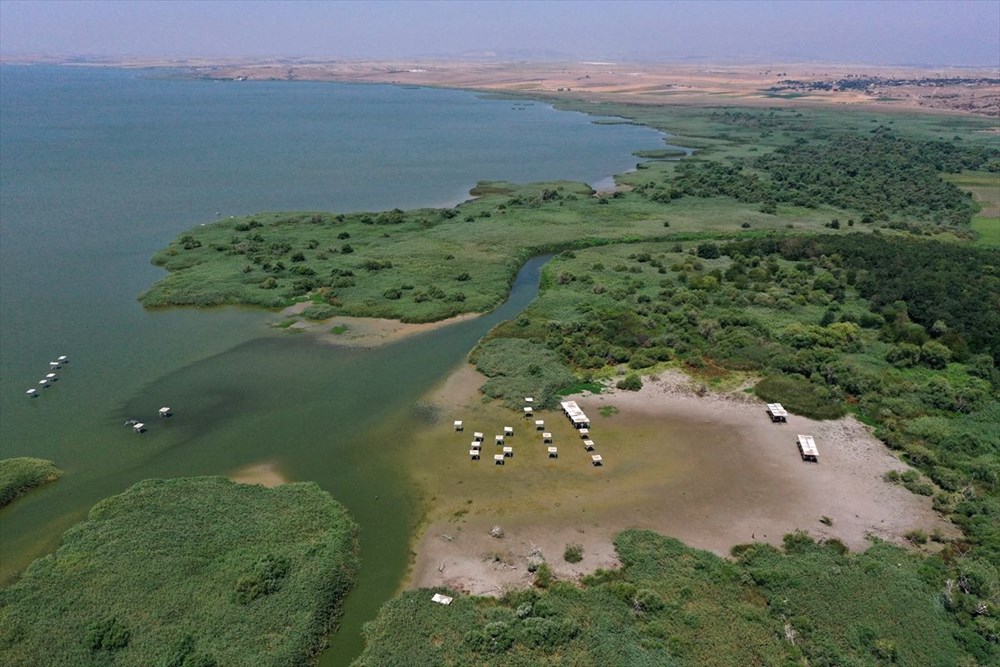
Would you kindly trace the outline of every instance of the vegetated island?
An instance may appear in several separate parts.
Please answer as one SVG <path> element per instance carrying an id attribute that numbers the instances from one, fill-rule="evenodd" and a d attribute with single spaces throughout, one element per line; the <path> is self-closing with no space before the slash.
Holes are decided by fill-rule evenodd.
<path id="1" fill-rule="evenodd" d="M 6 507 L 18 498 L 32 490 L 58 479 L 62 473 L 52 461 L 28 457 L 17 457 L 0 460 L 0 508 Z"/>
<path id="2" fill-rule="evenodd" d="M 593 104 L 587 111 L 624 117 L 675 133 L 670 142 L 697 148 L 695 157 L 642 163 L 636 172 L 619 176 L 616 192 L 599 194 L 580 184 L 481 183 L 475 199 L 450 209 L 340 214 L 278 214 L 233 219 L 193 229 L 155 257 L 171 273 L 141 298 L 146 305 L 245 303 L 277 307 L 301 299 L 312 303 L 301 315 L 319 320 L 336 315 L 380 316 L 426 322 L 498 304 L 521 261 L 540 252 L 560 253 L 544 270 L 539 298 L 520 316 L 490 332 L 471 357 L 489 379 L 483 391 L 513 407 L 527 394 L 549 407 L 561 393 L 612 380 L 628 390 L 662 369 L 682 369 L 710 390 L 750 380 L 757 395 L 805 416 L 827 420 L 852 412 L 914 470 L 886 475 L 886 480 L 933 499 L 935 508 L 964 531 L 958 539 L 914 529 L 906 540 L 926 553 L 914 565 L 929 584 L 916 606 L 933 615 L 940 604 L 949 612 L 945 642 L 939 652 L 988 664 L 997 659 L 1000 544 L 1000 438 L 1000 375 L 994 362 L 1000 352 L 1000 252 L 991 238 L 969 226 L 983 207 L 954 183 L 979 183 L 992 193 L 1000 165 L 1000 151 L 982 120 L 785 109 L 675 109 Z M 783 634 L 810 662 L 855 655 L 862 665 L 895 659 L 920 646 L 879 624 L 842 626 L 856 611 L 819 612 L 841 594 L 867 600 L 863 585 L 814 597 L 769 596 L 750 570 L 742 595 L 760 601 L 764 628 L 781 618 Z M 535 649 L 576 638 L 572 623 L 531 621 L 522 627 L 510 619 L 528 600 L 501 610 L 505 603 L 463 602 L 473 615 L 464 646 L 487 664 L 512 664 Z M 657 664 L 702 664 L 668 630 L 654 627 L 641 601 L 624 596 L 628 622 L 651 631 L 629 649 Z M 823 578 L 823 567 L 848 568 L 866 558 L 899 563 L 896 552 L 880 548 L 834 563 L 803 557 L 803 578 Z M 589 614 L 609 601 L 611 591 L 573 598 Z M 397 648 L 374 624 L 370 656 Z M 697 628 L 702 615 L 680 615 Z M 747 664 L 721 657 L 719 664 Z"/>
<path id="3" fill-rule="evenodd" d="M 0 591 L 0 662 L 11 667 L 44 664 L 78 667 L 82 665 L 309 665 L 331 629 L 358 566 L 356 528 L 346 511 L 313 483 L 293 483 L 269 489 L 210 477 L 141 481 L 122 494 L 97 503 L 85 521 L 66 532 L 59 550 L 35 561 L 18 581 Z"/>

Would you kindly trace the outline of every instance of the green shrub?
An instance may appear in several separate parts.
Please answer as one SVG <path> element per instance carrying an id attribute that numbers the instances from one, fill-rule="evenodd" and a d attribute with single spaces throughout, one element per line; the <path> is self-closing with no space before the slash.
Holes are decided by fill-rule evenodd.
<path id="1" fill-rule="evenodd" d="M 545 589 L 550 587 L 553 580 L 553 576 L 550 568 L 548 564 L 543 562 L 538 567 L 535 573 L 534 585 L 539 588 Z"/>
<path id="2" fill-rule="evenodd" d="M 250 574 L 240 577 L 235 583 L 234 600 L 239 603 L 246 605 L 260 597 L 274 593 L 280 589 L 289 573 L 291 565 L 287 558 L 279 557 L 270 554 L 261 558 L 253 567 Z"/>
<path id="3" fill-rule="evenodd" d="M 630 391 L 638 391 L 642 389 L 643 384 L 638 374 L 630 373 L 615 385 L 619 389 Z"/>
<path id="4" fill-rule="evenodd" d="M 87 629 L 83 642 L 85 647 L 92 652 L 102 651 L 115 652 L 125 648 L 131 639 L 131 632 L 128 627 L 117 618 L 113 617 L 107 617 L 90 625 Z"/>
<path id="5" fill-rule="evenodd" d="M 801 376 L 781 374 L 771 374 L 757 384 L 754 389 L 756 395 L 766 402 L 780 402 L 790 412 L 814 419 L 834 419 L 843 416 L 845 408 L 840 402 L 832 398 L 823 390 Z"/>
<path id="6" fill-rule="evenodd" d="M 582 561 L 584 552 L 582 544 L 578 543 L 572 543 L 566 545 L 563 556 L 565 561 L 571 563 L 578 563 Z"/>
<path id="7" fill-rule="evenodd" d="M 329 319 L 337 314 L 337 309 L 332 306 L 324 304 L 317 304 L 309 307 L 302 311 L 302 316 L 307 319 L 316 321 Z"/>
<path id="8" fill-rule="evenodd" d="M 647 588 L 642 588 L 637 590 L 632 603 L 633 609 L 638 613 L 653 613 L 662 610 L 665 606 L 661 597 L 655 592 Z"/>

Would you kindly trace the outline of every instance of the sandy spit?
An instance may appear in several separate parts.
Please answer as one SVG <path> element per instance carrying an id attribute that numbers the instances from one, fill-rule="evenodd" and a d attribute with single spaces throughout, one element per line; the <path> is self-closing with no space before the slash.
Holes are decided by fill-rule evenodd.
<path id="1" fill-rule="evenodd" d="M 407 337 L 478 317 L 479 313 L 468 313 L 431 323 L 406 323 L 390 319 L 339 316 L 317 322 L 301 320 L 291 325 L 287 330 L 297 333 L 307 333 L 315 336 L 324 343 L 336 346 L 354 348 L 372 348 L 399 341 Z M 283 310 L 280 315 L 287 318 L 298 315 L 312 303 L 303 301 Z"/>

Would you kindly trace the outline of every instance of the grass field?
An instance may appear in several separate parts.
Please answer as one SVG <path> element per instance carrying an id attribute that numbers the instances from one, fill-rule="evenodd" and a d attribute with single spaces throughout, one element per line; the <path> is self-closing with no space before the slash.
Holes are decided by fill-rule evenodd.
<path id="1" fill-rule="evenodd" d="M 960 174 L 946 175 L 946 180 L 971 193 L 981 207 L 980 213 L 973 218 L 971 224 L 972 228 L 977 234 L 976 245 L 984 247 L 1000 247 L 1000 173 L 972 172 L 964 172 Z"/>
<path id="2" fill-rule="evenodd" d="M 356 527 L 343 509 L 313 483 L 289 484 L 272 489 L 236 484 L 221 477 L 145 481 L 93 507 L 86 521 L 67 531 L 58 552 L 35 561 L 18 582 L 0 591 L 0 662 L 9 667 L 115 665 L 307 665 L 324 642 L 357 567 Z"/>

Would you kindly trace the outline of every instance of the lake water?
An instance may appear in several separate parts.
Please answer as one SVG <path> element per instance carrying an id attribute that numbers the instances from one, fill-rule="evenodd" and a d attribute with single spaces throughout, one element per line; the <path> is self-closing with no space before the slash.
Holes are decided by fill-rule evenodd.
<path id="1" fill-rule="evenodd" d="M 595 125 L 586 115 L 556 111 L 543 104 L 481 99 L 471 92 L 325 83 L 229 82 L 155 79 L 142 72 L 107 69 L 3 66 L 0 74 L 0 457 L 35 456 L 51 459 L 66 473 L 63 479 L 0 512 L 0 581 L 8 581 L 36 557 L 56 548 L 60 533 L 84 516 L 94 503 L 148 477 L 228 473 L 247 464 L 272 460 L 290 479 L 316 481 L 349 509 L 362 528 L 362 574 L 323 665 L 345 665 L 361 650 L 360 627 L 395 590 L 405 572 L 409 535 L 417 516 L 417 501 L 392 453 L 405 444 L 407 426 L 428 417 L 414 407 L 418 398 L 455 367 L 490 326 L 519 312 L 534 295 L 541 259 L 526 265 L 507 303 L 490 315 L 375 350 L 341 350 L 271 329 L 274 314 L 238 308 L 146 312 L 134 297 L 163 274 L 148 262 L 154 251 L 191 226 L 223 216 L 282 209 L 347 211 L 446 205 L 460 201 L 477 180 L 578 180 L 594 183 L 635 166 L 631 151 L 662 147 L 661 134 L 631 125 Z M 58 382 L 33 401 L 23 393 L 48 372 L 47 363 L 62 353 L 72 358 Z M 130 416 L 157 422 L 141 437 L 121 425 Z M 153 415 L 162 404 L 173 407 L 177 417 L 160 422 Z"/>

